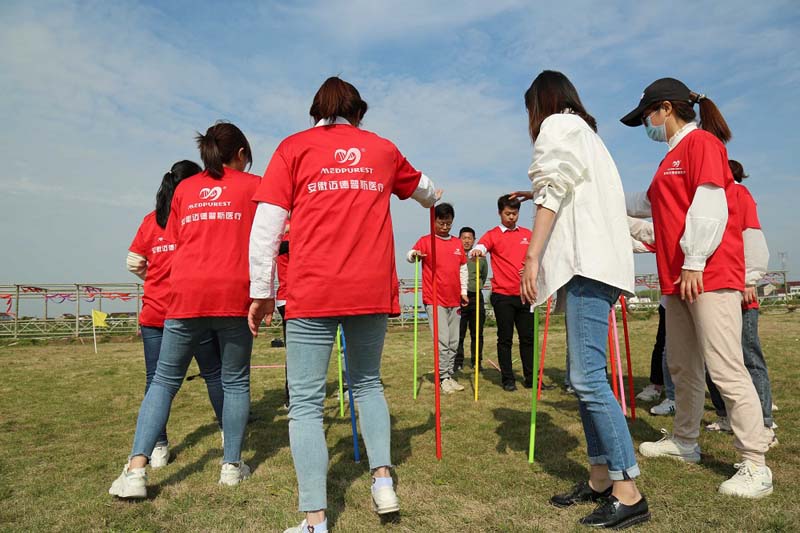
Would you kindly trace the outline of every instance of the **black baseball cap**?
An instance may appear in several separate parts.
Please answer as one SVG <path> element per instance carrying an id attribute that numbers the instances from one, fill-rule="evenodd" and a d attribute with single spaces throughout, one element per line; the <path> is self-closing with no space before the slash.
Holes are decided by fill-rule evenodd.
<path id="1" fill-rule="evenodd" d="M 637 107 L 620 119 L 622 123 L 628 126 L 633 127 L 641 126 L 642 122 L 641 117 L 645 110 L 654 103 L 666 101 L 684 101 L 692 103 L 691 92 L 687 86 L 679 80 L 672 78 L 661 78 L 650 84 L 644 91 Z"/>

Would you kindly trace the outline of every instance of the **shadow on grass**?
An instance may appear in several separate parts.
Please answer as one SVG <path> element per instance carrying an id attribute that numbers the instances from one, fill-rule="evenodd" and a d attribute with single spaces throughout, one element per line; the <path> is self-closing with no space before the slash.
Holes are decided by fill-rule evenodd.
<path id="1" fill-rule="evenodd" d="M 567 452 L 577 447 L 580 443 L 578 439 L 562 428 L 554 424 L 550 415 L 544 412 L 538 412 L 537 416 L 535 461 L 547 473 L 560 479 L 568 479 L 576 482 L 586 478 L 586 467 L 566 457 Z M 528 453 L 529 445 L 530 412 L 506 408 L 495 408 L 493 412 L 494 417 L 500 424 L 495 431 L 499 438 L 496 448 L 499 453 L 503 454 L 509 450 Z"/>
<path id="2" fill-rule="evenodd" d="M 337 518 L 345 511 L 345 495 L 355 480 L 370 470 L 365 445 L 359 432 L 359 444 L 361 455 L 361 463 L 354 463 L 352 434 L 342 438 L 329 450 L 329 456 L 337 458 L 330 466 L 328 474 L 328 507 L 327 511 L 330 527 L 335 527 Z M 415 426 L 396 429 L 397 421 L 396 417 L 391 416 L 391 455 L 395 467 L 404 464 L 412 455 L 412 438 L 434 430 L 435 422 L 434 414 L 430 413 L 426 421 Z M 381 523 L 399 523 L 400 519 L 399 512 L 381 516 Z M 337 423 L 351 424 L 349 417 L 337 418 Z M 364 486 L 362 491 L 365 499 L 370 497 L 369 487 Z M 395 486 L 399 485 L 398 480 L 395 476 Z"/>

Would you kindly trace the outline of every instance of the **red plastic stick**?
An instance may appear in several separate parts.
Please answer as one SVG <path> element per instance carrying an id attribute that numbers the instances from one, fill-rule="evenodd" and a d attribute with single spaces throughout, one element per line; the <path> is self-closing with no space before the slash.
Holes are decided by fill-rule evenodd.
<path id="1" fill-rule="evenodd" d="M 546 350 L 549 326 L 549 322 L 551 313 L 551 298 L 548 298 L 547 302 L 546 315 L 544 330 L 543 342 L 541 352 L 539 367 L 537 397 L 537 401 L 541 399 L 542 384 Z"/>
<path id="2" fill-rule="evenodd" d="M 634 392 L 634 387 L 632 371 L 631 356 L 627 315 L 627 303 L 625 297 L 620 296 L 624 334 L 627 363 L 628 381 L 630 395 L 631 415 L 632 420 L 636 420 L 636 400 Z"/>
<path id="3" fill-rule="evenodd" d="M 611 373 L 612 389 L 615 397 L 619 402 L 619 394 L 617 376 L 617 371 L 615 362 L 614 357 L 614 351 L 613 338 L 612 336 L 610 315 L 609 313 L 608 322 L 609 320 L 608 337 L 608 346 L 609 358 L 611 369 Z"/>
<path id="4" fill-rule="evenodd" d="M 441 413 L 440 408 L 440 388 L 439 365 L 438 318 L 438 306 L 436 272 L 436 250 L 437 246 L 435 228 L 435 208 L 431 206 L 430 211 L 431 260 L 433 316 L 429 316 L 429 320 L 433 320 L 433 341 L 434 363 L 435 385 L 435 425 L 436 455 L 438 461 L 442 459 Z"/>

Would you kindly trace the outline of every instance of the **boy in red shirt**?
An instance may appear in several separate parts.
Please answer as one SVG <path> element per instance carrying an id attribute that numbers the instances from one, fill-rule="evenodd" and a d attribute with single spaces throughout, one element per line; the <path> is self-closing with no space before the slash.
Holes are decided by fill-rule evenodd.
<path id="1" fill-rule="evenodd" d="M 468 303 L 467 292 L 467 275 L 466 255 L 463 250 L 461 241 L 448 234 L 454 219 L 454 210 L 451 204 L 442 203 L 435 206 L 435 223 L 437 263 L 436 268 L 437 296 L 436 309 L 439 325 L 438 336 L 440 360 L 439 365 L 439 374 L 441 391 L 446 394 L 465 390 L 453 377 L 455 357 L 459 342 L 460 308 Z M 429 234 L 421 237 L 407 255 L 408 262 L 414 262 L 416 257 L 420 257 L 423 267 L 423 298 L 432 331 L 434 310 L 432 291 L 433 278 L 430 259 L 431 249 L 431 239 Z"/>
<path id="2" fill-rule="evenodd" d="M 501 370 L 503 387 L 507 392 L 516 391 L 511 355 L 514 327 L 516 326 L 523 369 L 525 388 L 531 388 L 533 383 L 532 367 L 533 355 L 533 315 L 529 305 L 524 305 L 520 297 L 520 275 L 531 236 L 531 230 L 517 226 L 520 201 L 503 194 L 498 200 L 498 212 L 502 223 L 484 234 L 470 253 L 470 257 L 483 256 L 490 252 L 493 275 L 490 302 L 494 310 L 497 324 L 497 354 Z"/>

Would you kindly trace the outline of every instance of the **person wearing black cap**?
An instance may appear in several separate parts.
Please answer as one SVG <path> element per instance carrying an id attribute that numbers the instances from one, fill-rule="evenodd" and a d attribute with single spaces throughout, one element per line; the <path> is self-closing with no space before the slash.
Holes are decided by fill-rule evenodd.
<path id="1" fill-rule="evenodd" d="M 648 502 L 637 488 L 635 479 L 641 474 L 625 417 L 610 388 L 606 373 L 606 345 L 610 314 L 621 293 L 633 294 L 634 271 L 630 232 L 625 211 L 625 198 L 619 173 L 597 130 L 596 120 L 586 111 L 574 86 L 563 73 L 543 70 L 535 79 L 525 95 L 531 139 L 534 143 L 533 160 L 528 172 L 533 191 L 514 193 L 519 197 L 533 199 L 536 209 L 533 233 L 526 254 L 520 289 L 523 302 L 540 305 L 559 289 L 564 295 L 571 382 L 579 401 L 578 406 L 587 444 L 589 479 L 578 483 L 567 492 L 553 496 L 549 501 L 558 508 L 592 502 L 599 503 L 595 510 L 580 520 L 582 525 L 620 529 L 650 520 Z"/>
<path id="2" fill-rule="evenodd" d="M 744 247 L 737 211 L 738 206 L 725 145 L 732 135 L 719 110 L 705 95 L 691 91 L 679 80 L 664 77 L 646 88 L 637 107 L 620 120 L 630 127 L 643 125 L 651 140 L 668 143 L 668 151 L 646 192 L 627 195 L 626 202 L 629 216 L 653 218 L 658 272 L 662 292 L 666 297 L 666 339 L 669 369 L 675 384 L 676 408 L 673 434 L 657 442 L 645 442 L 640 445 L 639 452 L 646 457 L 665 456 L 688 462 L 700 462 L 700 449 L 697 443 L 704 405 L 704 364 L 725 400 L 735 438 L 734 444 L 743 457 L 735 475 L 719 487 L 720 493 L 758 499 L 772 493 L 772 473 L 765 463 L 765 454 L 773 437 L 772 430 L 764 428 L 758 396 L 743 361 L 741 340 L 742 318 L 740 309 L 745 278 Z M 694 104 L 700 105 L 700 125 L 695 123 Z"/>

